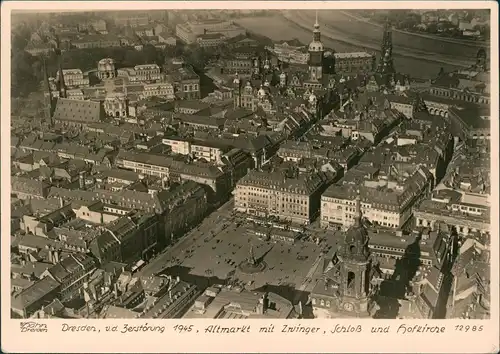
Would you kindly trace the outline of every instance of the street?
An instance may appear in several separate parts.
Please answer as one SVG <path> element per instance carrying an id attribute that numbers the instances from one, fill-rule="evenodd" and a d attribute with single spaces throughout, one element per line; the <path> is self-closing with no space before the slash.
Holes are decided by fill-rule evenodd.
<path id="1" fill-rule="evenodd" d="M 189 249 L 202 237 L 210 236 L 210 231 L 227 221 L 226 217 L 230 214 L 234 204 L 234 200 L 232 197 L 231 199 L 215 211 L 206 217 L 201 224 L 183 236 L 174 244 L 168 247 L 161 253 L 138 272 L 138 276 L 150 276 L 159 272 L 171 263 L 172 265 L 174 259 L 185 250 Z"/>

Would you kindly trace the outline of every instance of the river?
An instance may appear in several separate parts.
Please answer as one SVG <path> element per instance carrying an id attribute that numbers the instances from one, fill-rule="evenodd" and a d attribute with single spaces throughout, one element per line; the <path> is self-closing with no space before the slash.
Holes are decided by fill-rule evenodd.
<path id="1" fill-rule="evenodd" d="M 455 43 L 451 43 L 394 32 L 393 36 L 394 50 L 394 59 L 396 70 L 414 77 L 423 78 L 432 78 L 436 76 L 442 66 L 447 71 L 455 70 L 473 62 L 477 47 L 465 46 Z M 379 50 L 382 37 L 382 29 L 372 25 L 356 21 L 337 11 L 320 12 L 319 19 L 323 35 L 322 40 L 326 47 L 331 48 L 338 52 L 367 50 L 371 52 Z M 309 43 L 312 38 L 312 26 L 314 22 L 314 12 L 308 11 L 303 11 L 292 16 L 293 21 L 287 20 L 282 14 L 271 17 L 257 17 L 238 19 L 237 23 L 251 31 L 268 37 L 275 41 L 296 39 L 305 44 Z"/>

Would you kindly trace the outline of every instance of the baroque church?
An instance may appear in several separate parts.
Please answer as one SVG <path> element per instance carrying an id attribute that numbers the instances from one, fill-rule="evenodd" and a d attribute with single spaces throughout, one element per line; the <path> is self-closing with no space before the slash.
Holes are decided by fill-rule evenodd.
<path id="1" fill-rule="evenodd" d="M 373 317 L 378 308 L 374 300 L 374 296 L 378 288 L 377 281 L 381 276 L 380 270 L 373 265 L 368 245 L 368 233 L 362 222 L 361 201 L 358 193 L 356 201 L 355 223 L 346 232 L 342 243 L 332 257 L 326 262 L 322 277 L 317 283 L 310 295 L 310 300 L 315 318 L 368 318 Z"/>
<path id="2" fill-rule="evenodd" d="M 288 106 L 290 102 L 302 99 L 308 112 L 318 118 L 329 112 L 338 99 L 338 95 L 334 94 L 334 81 L 330 81 L 333 65 L 328 65 L 328 55 L 325 56 L 325 48 L 321 40 L 320 27 L 317 18 L 313 31 L 313 38 L 308 47 L 309 59 L 307 65 L 307 71 L 302 68 L 287 67 L 286 63 L 279 62 L 274 66 L 266 53 L 266 60 L 261 60 L 259 56 L 255 57 L 252 64 L 252 76 L 246 80 L 236 73 L 232 82 L 234 109 L 241 108 L 253 111 L 262 110 L 266 113 L 273 114 Z"/>

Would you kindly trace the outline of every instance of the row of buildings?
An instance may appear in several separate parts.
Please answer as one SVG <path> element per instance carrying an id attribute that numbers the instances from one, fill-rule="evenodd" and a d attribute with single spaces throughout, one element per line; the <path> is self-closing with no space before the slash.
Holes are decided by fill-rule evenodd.
<path id="1" fill-rule="evenodd" d="M 188 22 L 176 25 L 176 36 L 182 41 L 187 44 L 199 43 L 202 46 L 216 46 L 222 43 L 224 39 L 230 39 L 242 35 L 246 33 L 245 29 L 230 21 L 210 20 L 212 21 L 194 22 Z"/>

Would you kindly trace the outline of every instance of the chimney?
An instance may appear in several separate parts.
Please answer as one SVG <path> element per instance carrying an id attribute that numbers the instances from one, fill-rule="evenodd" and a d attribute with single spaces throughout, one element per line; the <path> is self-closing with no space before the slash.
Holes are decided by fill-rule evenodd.
<path id="1" fill-rule="evenodd" d="M 64 206 L 64 201 L 62 197 L 59 197 L 59 204 L 60 208 L 63 208 Z"/>

